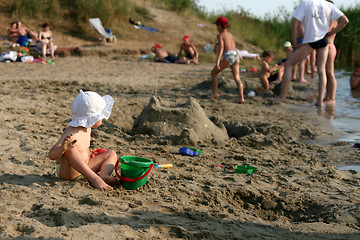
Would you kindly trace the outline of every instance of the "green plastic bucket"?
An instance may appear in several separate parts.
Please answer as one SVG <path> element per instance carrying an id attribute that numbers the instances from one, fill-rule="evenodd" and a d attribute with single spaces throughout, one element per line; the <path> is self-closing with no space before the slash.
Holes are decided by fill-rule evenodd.
<path id="1" fill-rule="evenodd" d="M 153 161 L 145 158 L 130 156 L 121 156 L 117 162 L 115 166 L 115 171 L 116 175 L 120 178 L 122 184 L 125 189 L 132 190 L 139 188 L 141 186 L 146 184 L 148 178 L 148 174 L 149 174 L 153 166 Z M 121 162 L 121 176 L 117 173 L 118 162 Z"/>

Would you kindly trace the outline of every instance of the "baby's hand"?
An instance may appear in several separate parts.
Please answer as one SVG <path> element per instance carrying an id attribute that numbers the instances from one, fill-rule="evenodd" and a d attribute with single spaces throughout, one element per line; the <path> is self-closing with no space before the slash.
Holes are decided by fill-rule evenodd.
<path id="1" fill-rule="evenodd" d="M 77 141 L 76 139 L 72 141 L 70 141 L 70 139 L 72 136 L 72 134 L 71 134 L 65 138 L 62 145 L 64 150 L 65 151 L 66 151 L 72 147 Z"/>

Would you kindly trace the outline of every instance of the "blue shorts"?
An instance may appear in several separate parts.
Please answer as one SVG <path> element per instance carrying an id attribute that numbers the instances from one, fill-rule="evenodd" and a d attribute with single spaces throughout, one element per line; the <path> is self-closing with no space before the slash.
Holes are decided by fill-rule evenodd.
<path id="1" fill-rule="evenodd" d="M 169 55 L 165 58 L 165 62 L 168 63 L 174 63 L 180 59 L 176 57 L 171 55 Z"/>

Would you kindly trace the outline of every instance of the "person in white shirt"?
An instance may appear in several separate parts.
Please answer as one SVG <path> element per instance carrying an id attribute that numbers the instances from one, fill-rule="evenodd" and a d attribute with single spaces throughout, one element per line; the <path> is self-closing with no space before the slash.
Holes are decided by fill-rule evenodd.
<path id="1" fill-rule="evenodd" d="M 319 95 L 315 104 L 318 106 L 322 106 L 326 83 L 326 72 L 325 67 L 328 54 L 328 44 L 327 37 L 337 33 L 345 27 L 349 22 L 347 17 L 329 1 L 325 0 L 303 0 L 293 14 L 292 31 L 292 41 L 297 49 L 289 58 L 286 62 L 281 91 L 279 96 L 269 100 L 285 102 L 288 89 L 292 74 L 294 64 L 305 58 L 308 55 L 315 49 L 317 53 L 317 66 L 319 77 Z M 304 27 L 304 38 L 302 44 L 298 45 L 297 42 L 297 30 L 299 23 L 302 23 Z M 339 22 L 337 26 L 328 33 L 331 20 Z"/>

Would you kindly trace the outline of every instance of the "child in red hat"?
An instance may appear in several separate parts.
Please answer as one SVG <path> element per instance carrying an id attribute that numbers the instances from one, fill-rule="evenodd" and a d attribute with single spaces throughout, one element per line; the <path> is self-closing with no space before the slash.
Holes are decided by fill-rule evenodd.
<path id="1" fill-rule="evenodd" d="M 217 37 L 219 45 L 219 49 L 215 68 L 211 71 L 212 80 L 213 94 L 208 97 L 213 98 L 218 98 L 219 96 L 217 75 L 223 70 L 228 67 L 230 67 L 232 71 L 233 76 L 236 83 L 239 96 L 238 103 L 244 103 L 243 89 L 243 85 L 240 78 L 239 68 L 240 58 L 236 50 L 235 42 L 234 38 L 232 34 L 228 32 L 229 22 L 226 17 L 219 17 L 214 24 L 216 24 L 219 33 Z M 221 61 L 221 57 L 223 58 Z"/>
<path id="2" fill-rule="evenodd" d="M 180 46 L 180 50 L 177 56 L 179 59 L 183 50 L 185 54 L 185 57 L 182 58 L 182 60 L 186 60 L 187 59 L 191 61 L 189 62 L 199 63 L 198 59 L 199 55 L 197 50 L 195 46 L 190 42 L 190 37 L 187 35 L 186 34 L 183 38 L 183 42 Z"/>
<path id="3" fill-rule="evenodd" d="M 153 46 L 152 47 L 151 51 L 155 54 L 154 61 L 157 62 L 175 63 L 182 64 L 190 64 L 190 60 L 188 59 L 179 59 L 178 57 L 168 54 L 169 53 L 165 50 L 161 48 L 163 47 L 158 43 Z"/>

